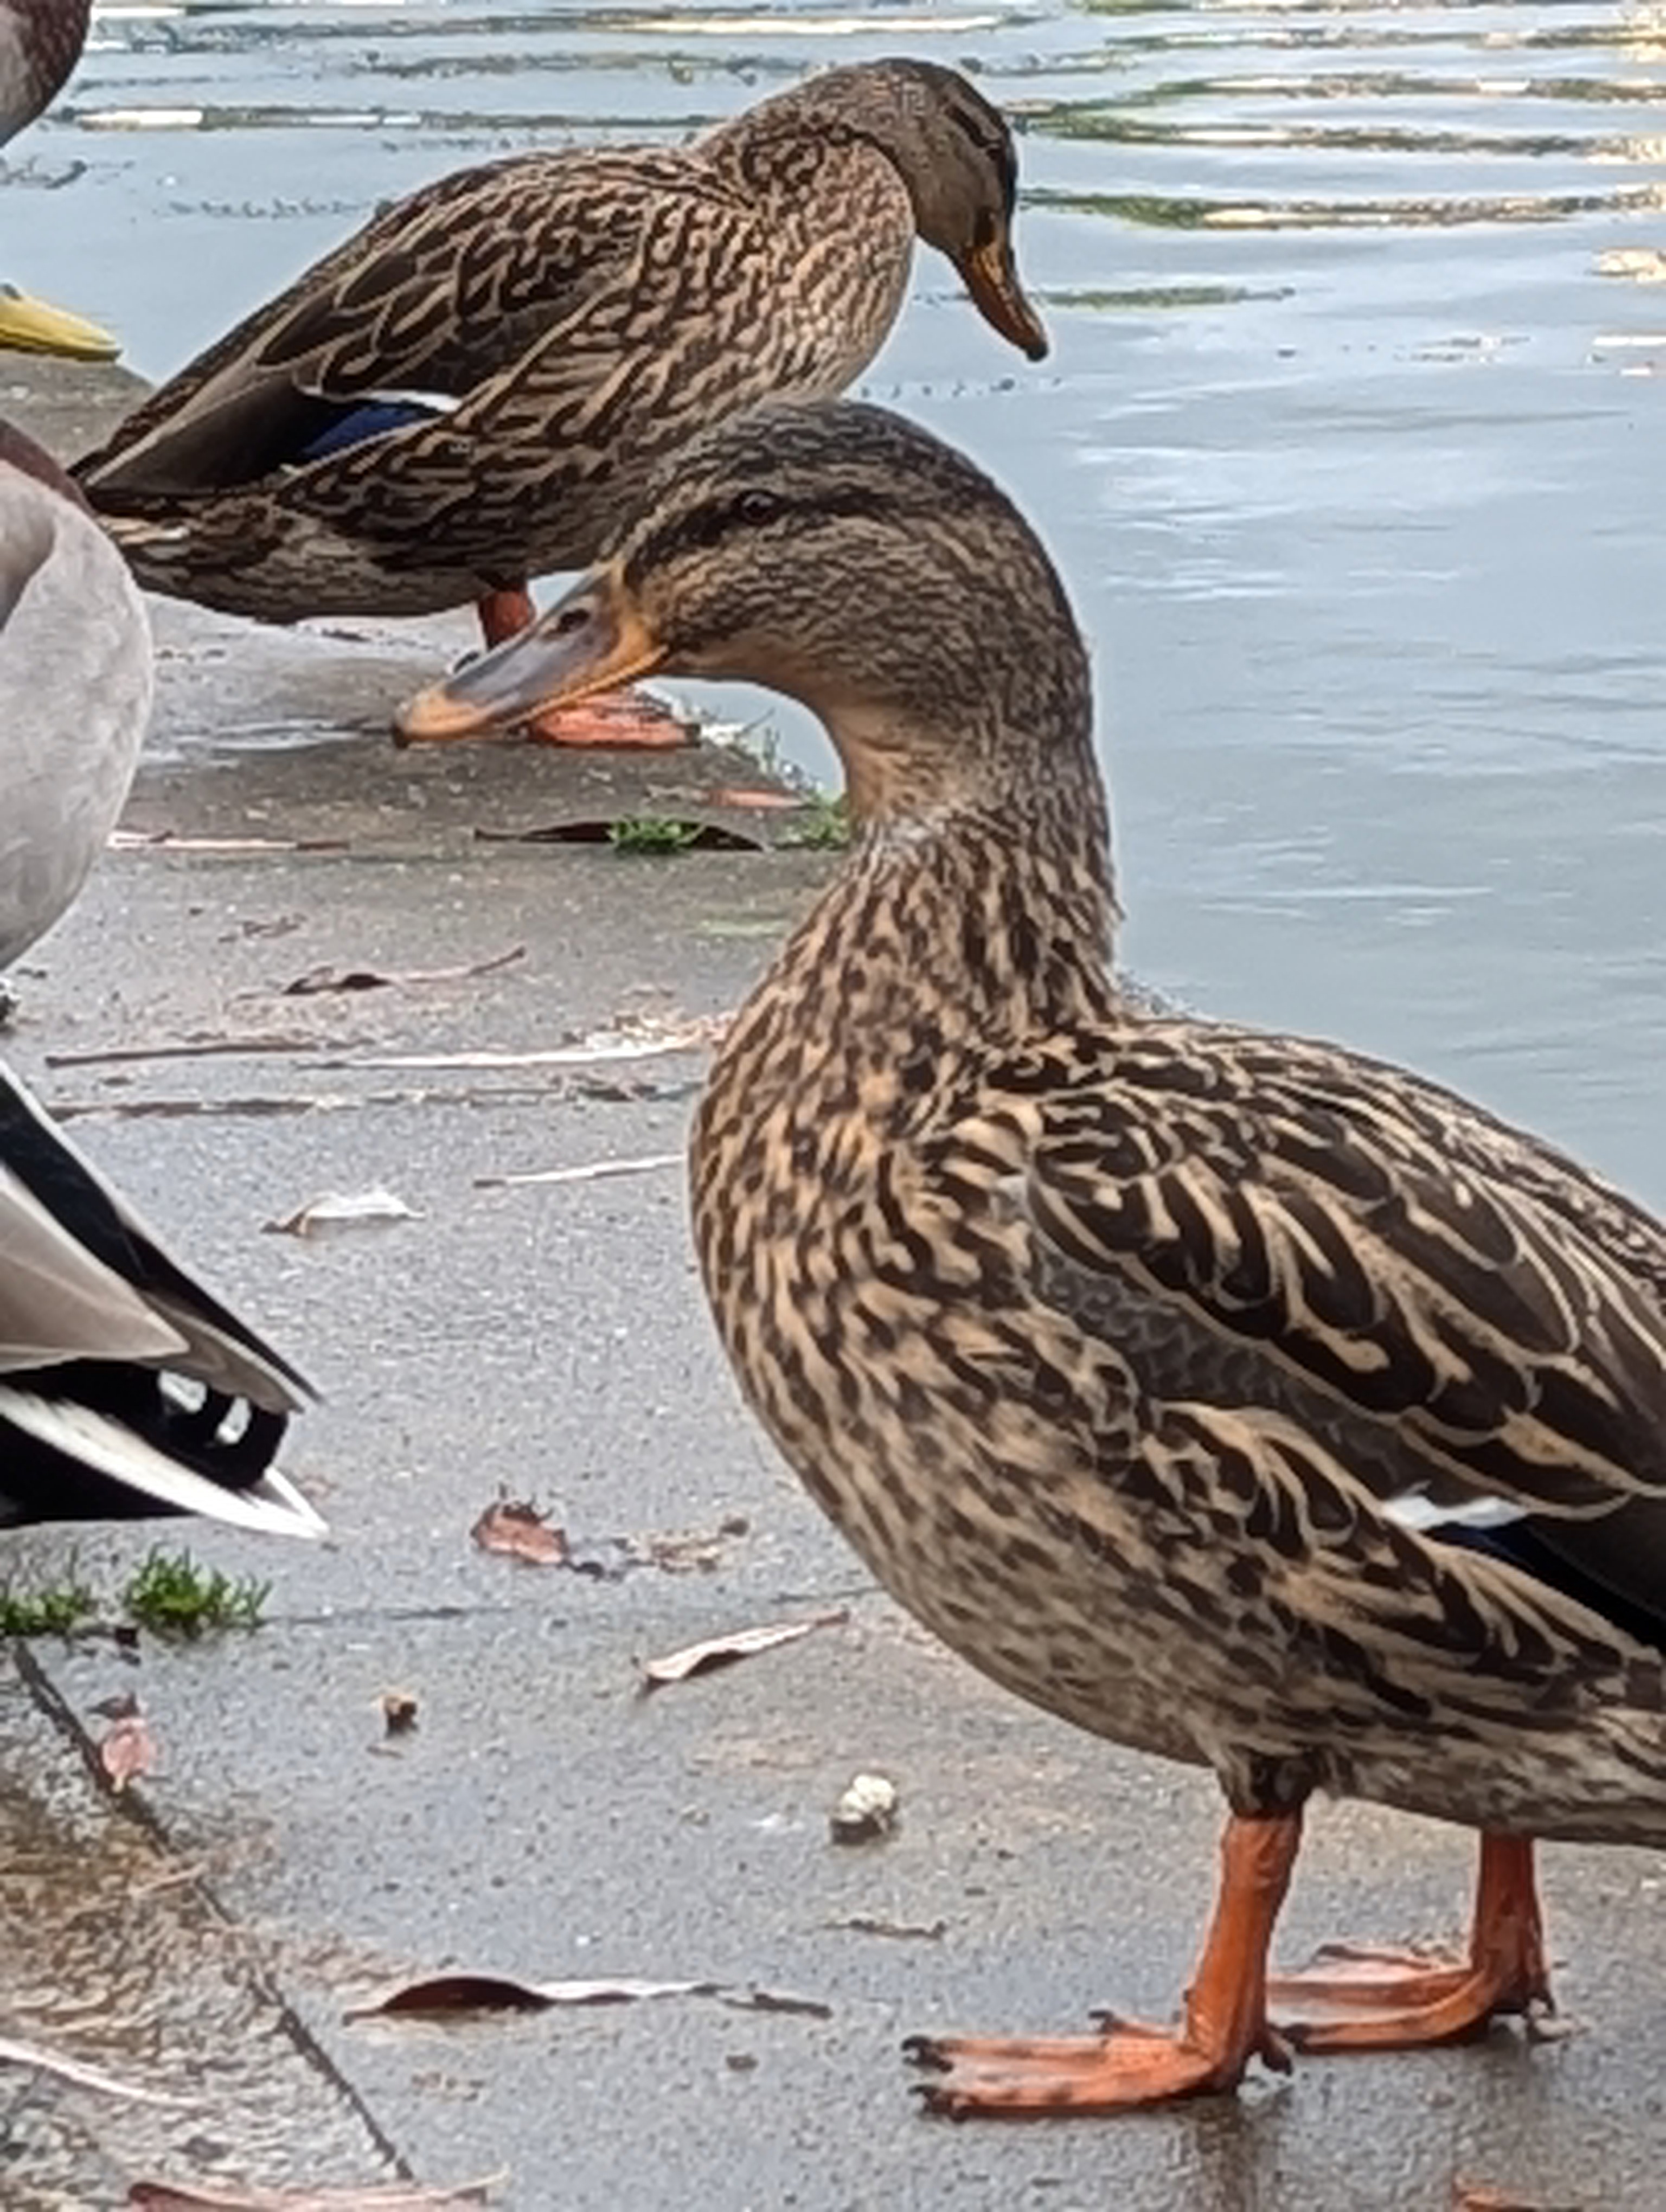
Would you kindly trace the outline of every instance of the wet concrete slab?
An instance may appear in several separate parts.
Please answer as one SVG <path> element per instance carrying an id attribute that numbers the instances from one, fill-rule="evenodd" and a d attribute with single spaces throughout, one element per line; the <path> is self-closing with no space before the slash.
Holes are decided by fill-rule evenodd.
<path id="1" fill-rule="evenodd" d="M 10 1056 L 141 1206 L 311 1372 L 324 1400 L 298 1426 L 290 1466 L 333 1522 L 319 1550 L 170 1528 L 201 1560 L 271 1581 L 263 1626 L 184 1645 L 45 1639 L 0 1657 L 0 2026 L 191 2102 L 122 2106 L 45 2075 L 0 2070 L 0 2202 L 21 2212 L 115 2204 L 139 2174 L 295 2185 L 505 2174 L 493 2201 L 528 2212 L 917 2206 L 1208 2212 L 1448 2212 L 1462 2181 L 1584 2212 L 1655 2212 L 1666 2199 L 1662 1854 L 1547 1852 L 1553 1945 L 1575 2035 L 1535 2048 L 1508 2032 L 1461 2053 L 1302 2064 L 1292 2079 L 1159 2117 L 1009 2130 L 927 2121 L 909 2097 L 900 2039 L 930 2027 L 1067 2028 L 1098 2004 L 1166 2015 L 1179 1997 L 1208 1898 L 1218 1810 L 1210 1784 L 1087 1741 L 982 1684 L 878 1595 L 755 1433 L 718 1361 L 694 1279 L 676 1166 L 702 1048 L 595 1057 L 596 1039 L 651 1042 L 732 1005 L 832 863 L 798 851 L 641 857 L 476 834 L 699 805 L 751 766 L 708 749 L 627 762 L 508 745 L 396 754 L 382 734 L 386 704 L 466 635 L 459 625 L 277 636 L 164 609 L 160 722 L 126 824 L 142 840 L 112 853 L 78 910 L 26 966 Z M 1282 1945 L 1295 1958 L 1325 1936 L 1454 1931 L 1470 1878 L 1465 1838 L 1356 1808 L 1318 1814 Z M 697 1980 L 796 2001 L 787 2010 L 690 1996 L 440 2024 L 347 2018 L 403 1977 L 453 1970 Z M 598 1578 L 482 1553 L 468 1532 L 499 1492 L 537 1499 L 583 1544 L 693 1533 L 706 1564 Z M 19 1586 L 79 1577 L 107 1591 L 156 1538 L 156 1529 L 7 1538 L 0 1572 Z M 845 1620 L 726 1672 L 643 1695 L 640 1662 L 696 1638 L 840 1609 Z M 139 1690 L 161 1752 L 157 1771 L 115 1804 L 86 1762 L 99 1701 Z M 313 1241 L 266 1230 L 320 1192 L 394 1191 L 411 1218 Z M 828 1811 L 857 1771 L 892 1777 L 903 1809 L 890 1840 L 852 1850 L 830 1841 Z M 477 975 L 347 992 L 290 992 L 319 970 L 453 971 L 520 952 Z M 506 1186 L 506 1176 L 605 1162 L 635 1171 L 587 1181 Z M 416 1698 L 416 1730 L 390 1740 L 379 1701 L 392 1688 Z M 35 416 L 70 447 L 86 388 Z"/>

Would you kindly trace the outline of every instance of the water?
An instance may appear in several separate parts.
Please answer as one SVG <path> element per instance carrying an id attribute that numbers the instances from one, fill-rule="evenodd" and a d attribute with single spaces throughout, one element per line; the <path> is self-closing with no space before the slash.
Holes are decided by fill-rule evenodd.
<path id="1" fill-rule="evenodd" d="M 143 371 L 163 374 L 388 198 L 449 167 L 530 144 L 685 132 L 822 61 L 905 50 L 969 65 L 1025 125 L 1022 256 L 1055 332 L 1054 359 L 1032 370 L 975 321 L 943 264 L 922 255 L 914 303 L 866 386 L 964 444 L 1012 486 L 1058 554 L 1098 659 L 1133 965 L 1201 1007 L 1335 1035 L 1422 1066 L 1547 1131 L 1664 1203 L 1657 1093 L 1666 1039 L 1666 773 L 1658 525 L 1666 310 L 1665 138 L 1651 136 L 1666 88 L 1666 10 L 1577 0 L 1463 4 L 970 5 L 847 10 L 447 4 L 282 5 L 109 7 L 66 102 L 18 149 L 32 167 L 5 190 L 7 271 L 118 327 Z"/>

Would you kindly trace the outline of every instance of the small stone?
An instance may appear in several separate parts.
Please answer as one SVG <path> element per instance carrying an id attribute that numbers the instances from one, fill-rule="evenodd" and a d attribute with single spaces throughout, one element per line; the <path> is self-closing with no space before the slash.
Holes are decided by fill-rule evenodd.
<path id="1" fill-rule="evenodd" d="M 831 1839 L 840 1844 L 857 1844 L 888 1837 L 895 1826 L 899 1808 L 899 1796 L 896 1785 L 884 1776 L 861 1772 L 855 1777 L 838 1801 L 830 1818 Z"/>

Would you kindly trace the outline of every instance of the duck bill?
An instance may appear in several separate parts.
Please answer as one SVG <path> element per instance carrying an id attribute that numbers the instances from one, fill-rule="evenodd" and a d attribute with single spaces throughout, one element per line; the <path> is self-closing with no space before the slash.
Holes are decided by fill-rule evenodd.
<path id="1" fill-rule="evenodd" d="M 547 708 L 557 708 L 629 683 L 660 668 L 666 653 L 637 608 L 615 562 L 593 573 L 520 633 L 405 702 L 395 718 L 395 738 L 398 744 L 474 737 L 515 725 Z"/>
<path id="2" fill-rule="evenodd" d="M 1017 271 L 1010 234 L 1004 227 L 988 240 L 973 249 L 961 270 L 972 299 L 986 322 L 1035 362 L 1045 358 L 1050 346 L 1044 327 L 1025 293 Z"/>
<path id="3" fill-rule="evenodd" d="M 76 315 L 27 297 L 9 287 L 0 287 L 0 349 L 93 362 L 112 362 L 120 356 L 120 343 L 94 325 Z"/>

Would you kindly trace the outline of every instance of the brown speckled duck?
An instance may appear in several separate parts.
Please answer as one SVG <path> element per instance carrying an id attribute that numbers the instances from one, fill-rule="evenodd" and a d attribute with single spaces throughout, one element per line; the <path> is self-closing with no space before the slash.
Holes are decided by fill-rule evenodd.
<path id="1" fill-rule="evenodd" d="M 1535 1838 L 1666 1844 L 1666 1228 L 1555 1150 L 1420 1078 L 1326 1042 L 1139 1012 L 1112 981 L 1114 899 L 1085 654 L 1058 576 L 1010 501 L 954 451 L 883 411 L 824 404 L 762 410 L 690 447 L 607 564 L 525 635 L 406 709 L 409 734 L 449 733 L 652 666 L 773 685 L 818 713 L 842 757 L 858 844 L 728 1030 L 696 1117 L 690 1158 L 695 1235 L 713 1313 L 751 1403 L 810 1490 L 901 1603 L 997 1682 L 1103 1737 L 1213 1770 L 1229 1805 L 1218 1905 L 1181 2022 L 1046 2040 L 934 2036 L 915 2045 L 933 2107 L 954 2114 L 1108 2111 L 1233 2087 L 1253 2057 L 1450 2042 L 1550 2002 L 1533 1863 Z M 1356 1948 L 1292 1977 L 1268 1978 L 1268 1949 L 1314 1791 L 1358 1796 L 1472 1826 L 1481 1837 L 1473 1938 L 1462 1957 Z"/>
<path id="2" fill-rule="evenodd" d="M 985 319 L 1033 358 L 1048 349 L 1012 258 L 1016 155 L 1003 118 L 961 75 L 937 64 L 897 58 L 834 69 L 773 95 L 684 149 L 592 149 L 526 155 L 447 176 L 383 213 L 149 397 L 76 473 L 147 588 L 268 621 L 325 614 L 413 616 L 474 602 L 489 646 L 531 619 L 527 579 L 597 559 L 636 508 L 647 470 L 708 424 L 767 397 L 832 395 L 872 361 L 903 306 L 915 234 L 950 257 Z M 614 701 L 615 713 L 556 715 L 534 733 L 568 742 L 665 743 L 681 734 L 666 715 Z"/>
<path id="3" fill-rule="evenodd" d="M 38 118 L 65 84 L 80 57 L 89 22 L 90 0 L 0 0 L 0 147 Z M 83 319 L 27 297 L 12 286 L 0 284 L 0 349 L 55 354 L 87 360 L 112 360 L 120 351 L 118 343 Z"/>

